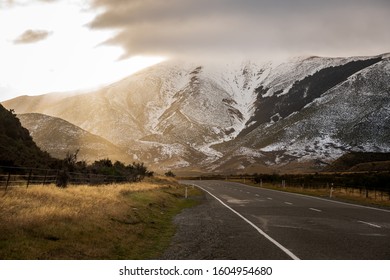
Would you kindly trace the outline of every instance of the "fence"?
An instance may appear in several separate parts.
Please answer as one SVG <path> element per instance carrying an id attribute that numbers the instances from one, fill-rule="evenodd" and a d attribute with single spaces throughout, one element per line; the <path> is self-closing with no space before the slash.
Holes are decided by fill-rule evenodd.
<path id="1" fill-rule="evenodd" d="M 57 184 L 61 180 L 61 176 L 64 176 L 64 171 L 60 170 L 48 169 L 30 168 L 12 167 L 0 166 L 0 188 L 4 188 L 6 191 L 9 187 L 16 186 L 24 186 L 27 188 L 31 185 L 40 185 Z M 66 172 L 67 179 L 67 183 L 76 185 L 85 184 L 92 185 L 107 184 L 123 182 L 134 181 L 134 178 L 129 178 L 125 176 L 118 176 L 89 173 L 84 173 Z"/>
<path id="2" fill-rule="evenodd" d="M 182 179 L 203 180 L 226 180 L 245 183 L 252 183 L 263 187 L 263 183 L 273 187 L 283 189 L 288 188 L 292 188 L 304 190 L 316 190 L 330 193 L 332 189 L 333 195 L 340 194 L 376 200 L 390 201 L 390 172 L 365 172 L 363 173 L 330 173 L 308 174 L 287 174 L 283 175 L 275 174 L 260 174 L 250 175 L 246 174 L 240 175 L 207 175 L 203 176 L 182 178 Z"/>

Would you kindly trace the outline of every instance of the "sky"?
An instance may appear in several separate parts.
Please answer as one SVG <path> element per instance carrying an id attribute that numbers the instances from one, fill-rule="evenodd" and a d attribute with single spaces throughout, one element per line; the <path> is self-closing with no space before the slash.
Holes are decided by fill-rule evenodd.
<path id="1" fill-rule="evenodd" d="M 170 0 L 0 0 L 0 101 L 24 94 L 30 95 L 92 89 L 114 82 L 144 68 L 168 59 L 229 61 L 235 59 L 282 60 L 291 57 L 311 55 L 324 56 L 367 56 L 390 52 L 390 0 L 384 0 Z"/>

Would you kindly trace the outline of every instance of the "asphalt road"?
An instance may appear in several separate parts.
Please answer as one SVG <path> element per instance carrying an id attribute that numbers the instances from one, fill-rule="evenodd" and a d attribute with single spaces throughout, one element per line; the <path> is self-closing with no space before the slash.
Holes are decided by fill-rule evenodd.
<path id="1" fill-rule="evenodd" d="M 230 231 L 237 231 L 238 237 L 242 229 L 242 244 L 252 243 L 251 248 L 245 250 L 259 251 L 265 258 L 280 259 L 306 259 L 310 260 L 321 259 L 333 260 L 356 259 L 390 260 L 390 211 L 317 198 L 253 187 L 241 184 L 221 181 L 182 181 L 182 183 L 198 186 L 206 192 L 209 198 L 215 200 L 215 212 L 225 211 L 218 219 L 228 219 Z M 220 221 L 213 221 L 217 224 Z"/>

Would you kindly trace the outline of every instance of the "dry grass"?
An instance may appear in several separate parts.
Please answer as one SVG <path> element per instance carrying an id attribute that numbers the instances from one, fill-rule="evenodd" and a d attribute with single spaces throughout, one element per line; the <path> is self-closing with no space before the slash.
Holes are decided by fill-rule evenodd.
<path id="1" fill-rule="evenodd" d="M 183 199 L 184 189 L 175 182 L 158 179 L 154 182 L 101 186 L 94 187 L 88 186 L 71 186 L 65 189 L 61 189 L 54 186 L 31 186 L 27 189 L 23 187 L 13 187 L 0 196 L 0 259 L 141 259 L 156 258 L 166 246 L 174 232 L 171 218 L 184 208 L 193 205 L 194 201 Z"/>

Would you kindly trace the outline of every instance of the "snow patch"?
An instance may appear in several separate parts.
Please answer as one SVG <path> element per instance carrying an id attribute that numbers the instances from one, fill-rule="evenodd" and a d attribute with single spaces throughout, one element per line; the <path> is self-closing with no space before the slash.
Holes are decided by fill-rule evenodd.
<path id="1" fill-rule="evenodd" d="M 245 147 L 240 147 L 236 152 L 235 150 L 234 156 L 238 156 L 242 155 L 250 157 L 261 158 L 265 155 L 258 150 L 253 149 Z"/>

